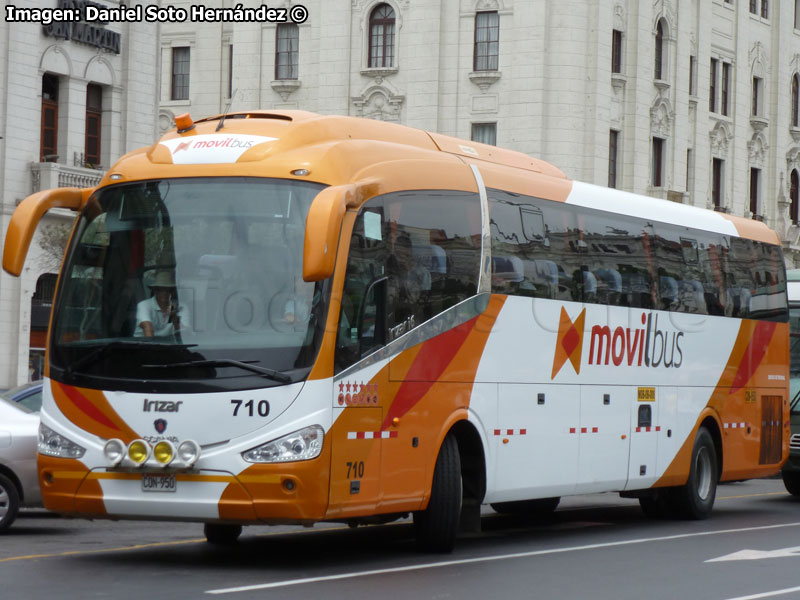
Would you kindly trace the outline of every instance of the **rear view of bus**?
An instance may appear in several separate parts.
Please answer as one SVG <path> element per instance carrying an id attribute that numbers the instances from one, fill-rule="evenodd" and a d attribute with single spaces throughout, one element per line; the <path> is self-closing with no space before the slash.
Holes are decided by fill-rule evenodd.
<path id="1" fill-rule="evenodd" d="M 95 189 L 49 190 L 27 198 L 15 211 L 5 242 L 3 267 L 19 275 L 38 218 L 52 206 L 80 211 L 59 279 L 50 327 L 38 473 L 47 509 L 90 518 L 185 520 L 203 522 L 209 542 L 231 542 L 247 524 L 382 523 L 413 513 L 416 538 L 424 549 L 451 550 L 460 524 L 478 525 L 485 503 L 502 512 L 552 511 L 562 495 L 612 491 L 639 498 L 646 513 L 708 517 L 719 481 L 775 474 L 788 454 L 788 329 L 783 262 L 778 237 L 762 223 L 569 181 L 557 168 L 522 154 L 387 123 L 290 111 L 237 113 L 193 122 L 187 115 L 154 146 L 124 155 Z"/>

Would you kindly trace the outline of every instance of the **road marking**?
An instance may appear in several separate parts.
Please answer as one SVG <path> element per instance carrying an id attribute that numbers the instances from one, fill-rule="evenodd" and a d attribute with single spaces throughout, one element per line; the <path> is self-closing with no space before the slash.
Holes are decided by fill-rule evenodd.
<path id="1" fill-rule="evenodd" d="M 499 555 L 412 565 L 385 569 L 345 573 L 333 575 L 283 581 L 220 589 L 208 590 L 204 593 L 215 595 L 276 588 L 313 583 L 412 571 L 440 568 L 453 566 L 523 558 L 545 555 L 613 547 L 652 542 L 666 541 L 732 533 L 739 533 L 800 526 L 800 522 L 745 528 L 691 533 L 657 537 L 627 540 L 562 548 Z"/>
<path id="2" fill-rule="evenodd" d="M 740 551 L 719 557 L 707 560 L 704 562 L 718 562 L 740 560 L 754 560 L 770 558 L 788 557 L 795 556 L 800 556 L 800 546 L 793 547 L 781 549 L 764 551 L 760 550 L 744 549 Z"/>
<path id="3" fill-rule="evenodd" d="M 187 540 L 168 542 L 160 542 L 113 548 L 90 550 L 82 550 L 66 551 L 58 553 L 28 555 L 0 558 L 0 563 L 22 560 L 28 560 L 68 556 L 104 553 L 143 549 L 187 544 L 193 543 L 204 542 L 206 539 L 192 539 Z"/>
<path id="4" fill-rule="evenodd" d="M 58 553 L 27 555 L 0 558 L 0 563 L 24 560 L 31 560 L 47 558 L 115 552 L 120 552 L 168 546 L 173 546 L 206 542 L 205 538 L 178 541 L 153 543 L 105 549 L 65 551 Z M 259 537 L 295 533 L 310 533 L 322 531 L 341 530 L 348 529 L 344 527 L 334 527 L 336 528 L 305 530 L 290 532 L 285 531 L 255 534 Z M 717 496 L 717 500 L 747 498 L 765 496 L 786 495 L 788 492 L 774 492 L 772 493 L 763 493 L 725 497 Z M 587 509 L 583 508 L 568 508 L 558 512 L 567 512 Z M 483 514 L 481 518 L 492 518 L 500 515 Z M 607 507 L 598 505 L 591 508 L 613 508 L 614 506 Z M 631 508 L 626 505 L 617 505 L 616 508 Z M 404 523 L 395 523 L 391 525 L 400 525 Z"/>
<path id="5" fill-rule="evenodd" d="M 742 495 L 730 496 L 717 496 L 716 498 L 717 500 L 726 499 L 738 499 L 758 497 L 773 496 L 783 496 L 788 495 L 788 492 L 784 491 L 782 492 L 761 493 L 753 494 Z"/>
<path id="6" fill-rule="evenodd" d="M 755 600 L 775 596 L 783 595 L 795 592 L 800 591 L 800 587 L 795 587 L 793 588 L 789 588 L 767 592 L 727 599 L 728 600 Z"/>

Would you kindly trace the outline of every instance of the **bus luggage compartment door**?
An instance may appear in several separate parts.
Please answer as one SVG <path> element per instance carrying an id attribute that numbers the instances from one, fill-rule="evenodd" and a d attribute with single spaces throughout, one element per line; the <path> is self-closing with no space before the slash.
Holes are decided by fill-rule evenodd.
<path id="1" fill-rule="evenodd" d="M 503 384 L 499 386 L 499 406 L 497 423 L 488 433 L 495 455 L 495 478 L 494 488 L 502 500 L 510 500 L 567 495 L 574 490 L 578 461 L 579 386 L 573 385 Z"/>
<path id="2" fill-rule="evenodd" d="M 579 446 L 579 463 L 576 493 L 588 493 L 624 489 L 628 477 L 631 407 L 635 402 L 636 389 L 630 386 L 585 385 L 581 387 L 580 412 L 580 422 L 578 430 Z"/>

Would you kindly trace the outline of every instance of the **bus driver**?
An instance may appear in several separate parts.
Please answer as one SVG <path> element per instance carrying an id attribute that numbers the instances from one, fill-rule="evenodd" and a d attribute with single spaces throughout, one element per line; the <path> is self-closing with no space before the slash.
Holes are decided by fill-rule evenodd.
<path id="1" fill-rule="evenodd" d="M 159 271 L 150 287 L 153 293 L 152 297 L 138 303 L 136 317 L 136 328 L 134 333 L 135 337 L 148 337 L 169 335 L 181 330 L 189 321 L 189 313 L 187 307 L 183 304 L 178 304 L 174 274 L 169 271 Z"/>

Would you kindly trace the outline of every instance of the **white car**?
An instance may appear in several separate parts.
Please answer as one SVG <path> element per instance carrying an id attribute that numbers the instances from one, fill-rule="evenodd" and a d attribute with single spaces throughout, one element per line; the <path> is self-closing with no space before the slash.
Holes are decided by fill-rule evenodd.
<path id="1" fill-rule="evenodd" d="M 37 473 L 37 453 L 39 414 L 17 403 L 0 398 L 0 533 L 4 532 L 13 523 L 21 506 L 34 506 L 42 504 Z"/>

